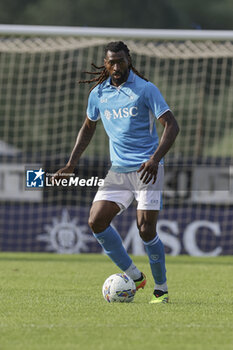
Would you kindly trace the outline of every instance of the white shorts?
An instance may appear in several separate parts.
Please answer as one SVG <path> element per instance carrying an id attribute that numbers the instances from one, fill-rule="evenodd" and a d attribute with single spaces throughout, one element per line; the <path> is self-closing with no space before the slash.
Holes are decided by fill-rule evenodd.
<path id="1" fill-rule="evenodd" d="M 110 170 L 109 171 L 104 181 L 104 186 L 99 187 L 98 191 L 95 196 L 93 202 L 102 200 L 106 200 L 114 202 L 119 206 L 121 210 L 118 214 L 119 215 L 123 210 L 127 209 L 134 199 L 135 198 L 138 203 L 137 208 L 139 210 L 160 210 L 162 207 L 162 193 L 164 178 L 164 169 L 163 165 L 159 165 L 158 170 L 156 182 L 153 185 L 151 180 L 149 184 L 144 184 L 140 179 L 141 174 L 136 171 L 125 173 L 117 173 Z"/>

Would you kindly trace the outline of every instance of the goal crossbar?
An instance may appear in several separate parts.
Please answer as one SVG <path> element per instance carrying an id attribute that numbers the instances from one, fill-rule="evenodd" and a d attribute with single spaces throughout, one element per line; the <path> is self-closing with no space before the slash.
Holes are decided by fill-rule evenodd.
<path id="1" fill-rule="evenodd" d="M 68 36 L 107 37 L 117 38 L 116 37 L 136 39 L 146 39 L 177 40 L 233 40 L 233 30 L 186 30 L 164 29 L 144 29 L 128 28 L 88 27 L 48 26 L 26 25 L 10 25 L 0 24 L 0 35 L 10 35 L 14 34 L 31 36 L 32 35 L 59 36 L 57 35 Z"/>

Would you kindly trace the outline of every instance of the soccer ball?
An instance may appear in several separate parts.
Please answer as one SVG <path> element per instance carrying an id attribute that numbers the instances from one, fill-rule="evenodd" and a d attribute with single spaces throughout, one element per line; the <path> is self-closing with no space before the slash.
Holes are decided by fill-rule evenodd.
<path id="1" fill-rule="evenodd" d="M 107 278 L 103 285 L 102 289 L 102 293 L 105 300 L 109 302 L 129 302 L 133 301 L 136 291 L 136 287 L 134 281 L 125 274 L 123 273 L 116 273 L 118 274 L 114 274 Z"/>

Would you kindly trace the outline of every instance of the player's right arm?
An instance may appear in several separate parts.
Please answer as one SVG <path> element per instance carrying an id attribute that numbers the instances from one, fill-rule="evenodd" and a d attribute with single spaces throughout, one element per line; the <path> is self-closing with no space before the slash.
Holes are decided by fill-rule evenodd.
<path id="1" fill-rule="evenodd" d="M 57 171 L 54 177 L 60 177 L 58 178 L 66 177 L 65 174 L 72 174 L 76 165 L 82 154 L 85 150 L 89 144 L 95 132 L 97 123 L 98 122 L 90 120 L 87 116 L 78 134 L 75 145 L 71 153 L 69 160 L 66 165 L 66 166 Z"/>

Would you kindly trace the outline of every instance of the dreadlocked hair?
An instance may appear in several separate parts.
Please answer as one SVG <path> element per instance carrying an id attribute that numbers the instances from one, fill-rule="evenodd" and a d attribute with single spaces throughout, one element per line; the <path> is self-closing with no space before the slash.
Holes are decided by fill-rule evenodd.
<path id="1" fill-rule="evenodd" d="M 121 41 L 118 41 L 114 42 L 109 42 L 105 48 L 105 58 L 108 51 L 110 51 L 115 52 L 124 51 L 128 57 L 129 63 L 129 69 L 130 69 L 138 76 L 146 81 L 149 81 L 141 74 L 140 74 L 132 64 L 132 60 L 130 55 L 130 51 L 127 46 L 126 44 L 125 44 Z M 89 74 L 92 75 L 97 75 L 98 77 L 93 78 L 89 80 L 80 80 L 79 83 L 91 83 L 96 82 L 91 88 L 89 92 L 90 92 L 98 85 L 104 82 L 109 76 L 109 74 L 106 69 L 104 65 L 102 66 L 98 66 L 91 62 L 91 66 L 95 68 L 97 71 L 89 72 L 91 71 L 84 71 L 83 73 Z"/>

